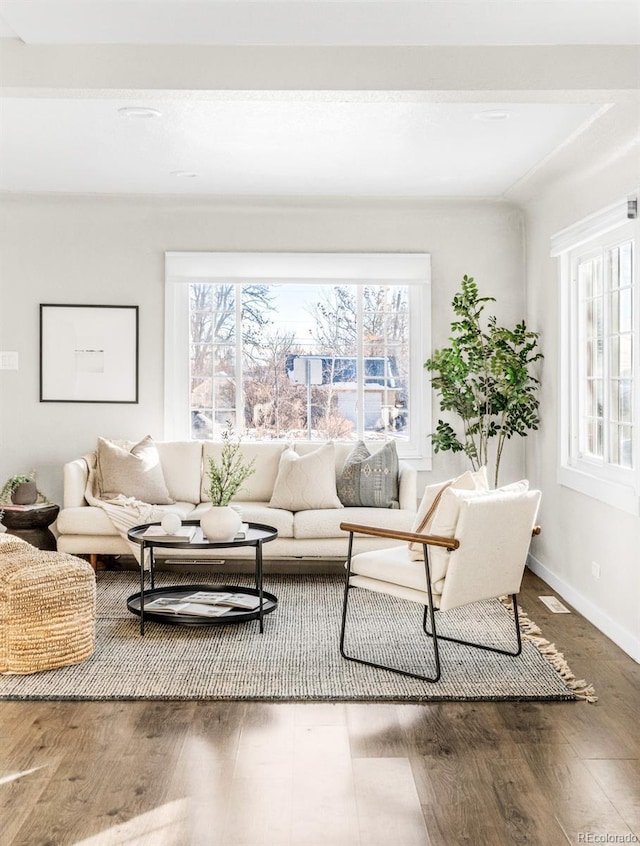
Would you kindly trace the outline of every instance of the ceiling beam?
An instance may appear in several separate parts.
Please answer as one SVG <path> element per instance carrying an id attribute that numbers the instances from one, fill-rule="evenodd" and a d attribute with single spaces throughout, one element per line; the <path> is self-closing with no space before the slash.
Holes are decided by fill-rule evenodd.
<path id="1" fill-rule="evenodd" d="M 330 91 L 432 91 L 436 92 L 529 91 L 637 91 L 640 79 L 640 47 L 632 46 L 486 47 L 304 47 L 108 46 L 32 46 L 13 39 L 0 41 L 0 87 L 4 95 L 27 96 L 42 91 L 103 91 Z"/>

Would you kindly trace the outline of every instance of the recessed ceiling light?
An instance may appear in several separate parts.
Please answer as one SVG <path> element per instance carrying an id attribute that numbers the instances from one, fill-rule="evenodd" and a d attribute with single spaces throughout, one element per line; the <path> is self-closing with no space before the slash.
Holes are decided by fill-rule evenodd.
<path id="1" fill-rule="evenodd" d="M 506 120 L 511 116 L 511 112 L 507 110 L 502 110 L 495 109 L 491 110 L 486 110 L 479 112 L 473 116 L 477 119 L 487 121 L 501 121 Z"/>
<path id="2" fill-rule="evenodd" d="M 182 178 L 195 178 L 199 175 L 196 172 L 190 171 L 181 170 L 171 171 L 171 176 Z"/>
<path id="3" fill-rule="evenodd" d="M 153 118 L 161 116 L 161 112 L 157 109 L 145 107 L 123 107 L 118 109 L 119 114 L 126 117 L 137 118 Z"/>

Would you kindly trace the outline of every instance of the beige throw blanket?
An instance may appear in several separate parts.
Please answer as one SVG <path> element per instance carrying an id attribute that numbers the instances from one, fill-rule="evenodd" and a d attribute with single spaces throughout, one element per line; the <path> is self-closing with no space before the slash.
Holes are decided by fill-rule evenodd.
<path id="1" fill-rule="evenodd" d="M 100 495 L 99 475 L 97 469 L 97 457 L 96 452 L 83 456 L 88 468 L 88 477 L 85 492 L 85 498 L 90 505 L 98 507 L 104 510 L 116 530 L 127 543 L 136 561 L 140 564 L 140 545 L 128 541 L 127 532 L 134 526 L 149 522 L 160 521 L 167 511 L 160 506 L 150 504 L 121 494 L 109 499 L 102 499 Z M 144 569 L 148 569 L 148 564 L 146 560 Z"/>

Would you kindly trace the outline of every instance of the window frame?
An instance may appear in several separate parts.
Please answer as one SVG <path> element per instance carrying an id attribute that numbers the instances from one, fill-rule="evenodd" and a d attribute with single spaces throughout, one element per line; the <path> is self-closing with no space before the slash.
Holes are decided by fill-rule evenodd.
<path id="1" fill-rule="evenodd" d="M 164 437 L 173 440 L 191 440 L 189 409 L 189 282 L 219 282 L 243 284 L 268 283 L 379 285 L 404 285 L 409 288 L 410 348 L 410 440 L 396 440 L 399 456 L 410 461 L 418 469 L 431 470 L 431 448 L 430 443 L 431 421 L 430 378 L 423 365 L 429 356 L 431 341 L 431 262 L 429 253 L 264 253 L 166 252 L 165 257 L 165 370 L 164 393 Z"/>
<path id="2" fill-rule="evenodd" d="M 640 227 L 638 219 L 630 212 L 632 200 L 625 198 L 559 233 L 551 239 L 551 256 L 559 259 L 560 312 L 559 449 L 558 480 L 560 484 L 634 515 L 640 514 L 640 243 Z M 633 306 L 632 326 L 633 338 L 632 412 L 634 468 L 625 468 L 614 464 L 605 458 L 601 461 L 595 457 L 584 456 L 580 454 L 583 419 L 581 403 L 585 362 L 577 272 L 579 262 L 598 255 L 605 255 L 606 250 L 630 239 L 633 245 L 632 288 Z M 610 325 L 605 325 L 605 342 L 610 338 Z M 611 378 L 605 378 L 605 395 Z M 605 427 L 611 419 L 605 416 Z M 605 408 L 609 401 L 605 397 Z"/>

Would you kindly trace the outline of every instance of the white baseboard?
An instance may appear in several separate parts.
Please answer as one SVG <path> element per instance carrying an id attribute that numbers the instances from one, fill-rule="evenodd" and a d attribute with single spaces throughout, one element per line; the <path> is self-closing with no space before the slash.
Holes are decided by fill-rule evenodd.
<path id="1" fill-rule="evenodd" d="M 640 663 L 640 640 L 630 632 L 602 611 L 589 599 L 584 596 L 558 577 L 533 556 L 529 554 L 528 563 L 529 569 L 544 581 L 583 616 L 637 662 Z"/>

